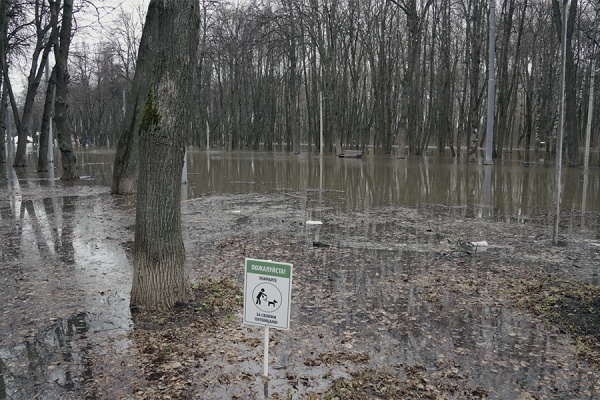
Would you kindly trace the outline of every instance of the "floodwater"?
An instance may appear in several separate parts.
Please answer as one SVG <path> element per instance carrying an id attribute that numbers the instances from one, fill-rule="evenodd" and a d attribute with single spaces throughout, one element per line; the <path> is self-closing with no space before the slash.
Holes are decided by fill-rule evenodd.
<path id="1" fill-rule="evenodd" d="M 266 193 L 288 190 L 326 190 L 329 201 L 334 201 L 345 210 L 359 210 L 381 205 L 414 206 L 421 204 L 438 204 L 466 217 L 523 218 L 554 211 L 555 160 L 544 160 L 541 152 L 515 152 L 492 166 L 466 162 L 449 157 L 411 157 L 405 160 L 388 155 L 370 154 L 361 159 L 345 159 L 330 155 L 320 156 L 314 153 L 291 154 L 275 152 L 236 152 L 206 151 L 190 148 L 187 157 L 187 184 L 182 196 L 192 198 L 210 194 L 237 193 Z M 581 168 L 562 168 L 561 206 L 563 210 L 577 210 L 583 212 L 600 212 L 600 155 L 593 152 L 588 170 Z M 78 155 L 81 162 L 81 174 L 90 184 L 109 185 L 112 174 L 113 151 L 90 149 L 81 151 Z"/>
<path id="2" fill-rule="evenodd" d="M 131 261 L 127 243 L 119 235 L 132 236 L 131 225 L 114 230 L 113 214 L 117 208 L 132 225 L 130 200 L 113 198 L 105 192 L 112 179 L 113 150 L 90 148 L 77 150 L 81 180 L 73 185 L 64 185 L 53 172 L 38 174 L 32 168 L 17 172 L 8 164 L 0 168 L 0 212 L 2 256 L 0 347 L 0 399 L 64 398 L 115 367 L 91 364 L 91 352 L 106 352 L 112 356 L 132 347 L 127 333 L 132 325 L 128 307 Z M 325 219 L 328 213 L 364 214 L 380 208 L 432 206 L 441 215 L 516 223 L 550 223 L 554 207 L 554 163 L 542 160 L 540 153 L 515 154 L 491 167 L 445 157 L 411 157 L 402 160 L 389 155 L 369 154 L 362 159 L 341 159 L 332 155 L 209 151 L 189 149 L 187 157 L 187 184 L 182 184 L 182 201 L 221 195 L 286 193 L 291 203 L 303 205 L 299 219 Z M 442 319 L 429 319 L 432 303 L 415 291 L 400 296 L 377 282 L 407 274 L 410 257 L 417 257 L 426 265 L 431 253 L 400 251 L 384 233 L 399 227 L 382 219 L 360 231 L 344 232 L 341 222 L 317 231 L 314 240 L 343 238 L 347 246 L 363 246 L 367 269 L 356 267 L 351 260 L 337 259 L 338 268 L 331 270 L 324 252 L 322 266 L 329 276 L 326 292 L 349 293 L 353 296 L 320 298 L 318 293 L 298 311 L 297 322 L 312 326 L 318 319 L 343 335 L 358 336 L 363 343 L 377 343 L 371 356 L 384 364 L 420 363 L 434 366 L 442 355 L 460 357 L 461 351 L 478 352 L 478 358 L 494 365 L 468 378 L 474 386 L 485 383 L 499 389 L 495 398 L 517 398 L 519 393 L 512 380 L 503 380 L 503 371 L 509 372 L 516 367 L 508 364 L 509 353 L 536 354 L 534 361 L 548 358 L 561 339 L 540 339 L 539 328 L 503 310 L 455 303 L 457 299 L 443 299 L 447 311 Z M 592 167 L 585 171 L 581 168 L 564 168 L 562 179 L 562 213 L 573 216 L 576 228 L 598 223 L 598 218 L 586 218 L 600 212 L 600 168 Z M 541 376 L 552 375 L 559 366 L 542 363 L 522 366 L 513 371 L 524 388 L 544 390 Z M 229 217 L 232 227 L 218 232 L 224 236 L 252 219 L 272 223 L 270 212 L 249 208 Z M 400 317 L 410 318 L 419 329 L 409 331 L 397 323 Z M 571 383 L 567 380 L 554 382 L 559 397 Z M 314 238 L 306 225 L 293 234 Z M 130 389 L 125 379 L 113 384 L 125 393 Z M 576 378 L 593 387 L 592 378 L 584 374 Z M 283 344 L 284 354 L 294 354 L 293 345 Z M 122 360 L 126 368 L 135 369 L 133 360 Z M 380 317 L 373 321 L 372 309 L 381 309 Z M 498 337 L 498 332 L 509 332 L 510 341 Z M 29 164 L 35 166 L 34 152 L 30 153 Z M 593 155 L 591 165 L 598 165 L 598 154 Z M 109 398 L 100 391 L 95 393 L 96 398 Z M 318 280 L 317 271 L 306 276 Z M 479 323 L 471 323 L 472 315 L 477 315 Z M 428 273 L 411 269 L 410 274 Z"/>

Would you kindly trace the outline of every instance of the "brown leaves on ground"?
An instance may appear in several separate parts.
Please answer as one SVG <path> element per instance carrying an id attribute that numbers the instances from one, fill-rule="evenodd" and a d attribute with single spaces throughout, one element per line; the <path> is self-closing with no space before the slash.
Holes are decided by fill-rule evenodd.
<path id="1" fill-rule="evenodd" d="M 209 213 L 198 214 L 189 209 L 190 215 L 201 217 L 189 231 L 190 238 L 203 241 L 201 246 L 190 248 L 191 259 L 201 260 L 199 271 L 219 278 L 199 282 L 195 301 L 181 306 L 170 315 L 136 317 L 135 342 L 142 355 L 145 380 L 137 388 L 137 395 L 146 398 L 195 398 L 388 399 L 482 399 L 503 395 L 519 398 L 559 398 L 577 393 L 593 394 L 598 391 L 594 373 L 583 367 L 574 371 L 569 341 L 554 337 L 552 325 L 564 321 L 563 328 L 577 326 L 579 351 L 597 347 L 598 337 L 584 336 L 580 318 L 585 310 L 594 321 L 585 322 L 593 329 L 598 320 L 596 286 L 557 286 L 557 275 L 545 272 L 549 262 L 557 268 L 569 268 L 571 257 L 580 257 L 581 272 L 591 269 L 595 248 L 583 242 L 572 243 L 573 247 L 552 247 L 539 226 L 493 223 L 437 217 L 435 206 L 416 210 L 380 209 L 368 215 L 339 213 L 330 215 L 320 231 L 319 240 L 331 247 L 315 247 L 311 228 L 289 222 L 303 219 L 287 201 L 285 213 L 278 214 L 261 201 L 260 206 L 242 218 L 235 213 L 220 216 L 230 219 L 231 231 L 211 222 Z M 284 333 L 272 332 L 271 376 L 265 381 L 262 377 L 262 329 L 241 326 L 241 261 L 245 257 L 290 261 L 295 264 L 293 329 Z M 486 254 L 468 254 L 455 245 L 467 232 L 470 238 L 495 238 Z M 548 326 L 538 324 L 539 305 L 553 310 L 559 318 L 549 319 Z M 422 218 L 436 220 L 435 232 L 426 228 Z M 515 387 L 523 373 L 534 381 Z M 207 235 L 208 226 L 216 226 L 217 235 Z M 207 200 L 204 208 L 224 206 Z M 548 303 L 560 291 L 560 302 Z M 540 358 L 546 359 L 544 367 L 536 364 Z M 578 254 L 585 247 L 587 255 Z"/>
<path id="2" fill-rule="evenodd" d="M 564 333 L 571 335 L 576 340 L 578 352 L 581 357 L 595 364 L 600 369 L 600 287 L 581 282 L 571 280 L 539 279 L 516 279 L 512 285 L 512 294 L 518 306 L 547 321 Z"/>
<path id="3" fill-rule="evenodd" d="M 158 314 L 148 313 L 139 313 L 135 315 L 135 327 L 133 331 L 133 339 L 142 359 L 141 366 L 146 383 L 140 381 L 134 392 L 139 398 L 180 399 L 193 397 L 195 387 L 202 378 L 198 376 L 199 364 L 220 353 L 221 363 L 236 363 L 242 359 L 235 351 L 235 345 L 246 343 L 250 346 L 256 346 L 256 341 L 246 339 L 239 333 L 239 324 L 235 314 L 239 312 L 242 302 L 241 288 L 234 282 L 227 279 L 206 279 L 193 285 L 194 299 L 186 304 L 178 304 L 172 312 Z M 236 381 L 242 381 L 247 378 L 243 373 L 237 376 L 223 374 L 217 378 L 220 384 Z"/>
<path id="4" fill-rule="evenodd" d="M 30 387 L 46 381 L 45 389 L 53 387 L 61 369 L 74 376 L 73 398 L 157 399 L 319 399 L 414 398 L 418 399 L 549 398 L 596 398 L 600 392 L 598 368 L 574 357 L 577 351 L 596 364 L 599 326 L 598 287 L 580 282 L 596 282 L 600 255 L 597 230 L 570 232 L 566 246 L 553 247 L 544 222 L 512 223 L 452 216 L 446 206 L 422 205 L 416 208 L 380 207 L 356 213 L 321 207 L 309 192 L 296 195 L 213 196 L 182 204 L 187 258 L 195 283 L 193 300 L 163 314 L 137 313 L 130 329 L 127 301 L 129 263 L 106 256 L 130 246 L 132 215 L 105 204 L 90 229 L 80 229 L 78 241 L 89 245 L 98 260 L 74 269 L 70 259 L 34 268 L 8 246 L 2 266 L 4 316 L 14 327 L 5 326 L 4 347 L 11 340 L 12 361 L 6 364 L 5 377 L 24 377 Z M 271 330 L 269 379 L 262 378 L 263 328 L 241 325 L 243 257 L 275 260 L 294 263 L 291 330 Z M 458 247 L 459 240 L 489 240 L 488 252 L 468 253 Z M 39 379 L 31 379 L 29 348 L 40 353 Z M 2 244 L 17 243 L 14 231 L 3 219 Z M 306 226 L 307 211 L 324 222 L 322 226 Z M 49 316 L 81 315 L 49 322 Z M 20 345 L 20 337 L 34 343 L 27 347 Z M 82 368 L 76 368 L 79 355 L 86 360 Z M 42 304 L 50 295 L 53 307 Z M 74 354 L 68 363 L 61 355 Z M 598 216 L 588 224 L 598 226 Z M 316 241 L 330 247 L 314 247 Z"/>
<path id="5" fill-rule="evenodd" d="M 431 377 L 427 376 L 425 368 L 420 366 L 396 366 L 396 371 L 390 373 L 383 369 L 367 369 L 351 375 L 353 379 L 339 378 L 333 382 L 331 390 L 323 399 L 353 400 L 379 398 L 384 399 L 424 399 L 439 400 L 452 398 L 471 399 L 486 399 L 488 395 L 487 390 L 480 388 L 470 388 L 460 381 L 465 378 L 455 373 L 458 369 L 453 366 L 439 370 Z"/>

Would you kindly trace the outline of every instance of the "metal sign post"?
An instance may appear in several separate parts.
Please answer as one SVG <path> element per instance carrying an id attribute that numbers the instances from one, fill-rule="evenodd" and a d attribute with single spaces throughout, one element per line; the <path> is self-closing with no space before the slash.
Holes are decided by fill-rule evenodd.
<path id="1" fill-rule="evenodd" d="M 244 323 L 265 327 L 264 340 L 264 376 L 268 376 L 269 327 L 280 329 L 289 329 L 291 302 L 292 264 L 246 258 L 245 263 L 244 308 Z"/>

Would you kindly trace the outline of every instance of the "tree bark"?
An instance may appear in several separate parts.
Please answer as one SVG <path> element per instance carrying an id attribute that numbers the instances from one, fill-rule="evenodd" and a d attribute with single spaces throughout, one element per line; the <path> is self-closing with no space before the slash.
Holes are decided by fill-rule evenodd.
<path id="1" fill-rule="evenodd" d="M 132 309 L 161 311 L 169 309 L 178 303 L 187 301 L 191 293 L 185 266 L 185 252 L 181 229 L 180 182 L 189 130 L 189 122 L 195 69 L 197 65 L 197 55 L 199 24 L 198 4 L 196 0 L 152 0 L 149 5 L 147 21 L 143 36 L 150 35 L 146 46 L 140 52 L 152 52 L 156 55 L 154 63 L 148 67 L 146 78 L 149 83 L 148 94 L 142 111 L 139 129 L 139 173 L 137 185 L 137 205 L 134 256 L 134 270 L 130 304 Z"/>
<path id="2" fill-rule="evenodd" d="M 69 76 L 68 71 L 68 57 L 71 40 L 73 8 L 73 0 L 65 0 L 63 6 L 63 15 L 59 38 L 59 43 L 55 45 L 56 75 L 56 87 L 55 110 L 54 120 L 56 125 L 57 131 L 58 144 L 61 156 L 62 172 L 61 180 L 70 181 L 79 179 L 76 170 L 76 157 L 73 152 L 70 132 L 67 119 L 67 100 Z"/>

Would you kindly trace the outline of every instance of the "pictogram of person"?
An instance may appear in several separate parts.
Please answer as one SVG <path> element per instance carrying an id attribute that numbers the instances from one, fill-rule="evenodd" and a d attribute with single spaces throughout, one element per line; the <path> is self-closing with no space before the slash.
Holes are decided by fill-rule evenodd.
<path id="1" fill-rule="evenodd" d="M 258 294 L 256 298 L 256 304 L 261 305 L 261 300 L 267 300 L 267 295 L 263 292 L 265 292 L 265 289 L 263 287 Z"/>

